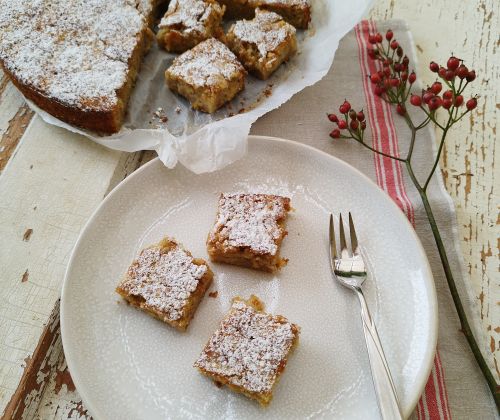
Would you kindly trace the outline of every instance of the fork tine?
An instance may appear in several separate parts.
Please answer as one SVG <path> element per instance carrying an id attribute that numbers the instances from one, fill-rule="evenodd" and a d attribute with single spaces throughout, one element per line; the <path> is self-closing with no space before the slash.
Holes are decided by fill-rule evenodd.
<path id="1" fill-rule="evenodd" d="M 333 217 L 332 213 L 331 215 L 330 213 L 329 231 L 330 251 L 331 258 L 337 258 L 337 254 L 335 236 Z"/>
<path id="2" fill-rule="evenodd" d="M 339 219 L 340 240 L 341 255 L 344 251 L 347 251 L 347 247 L 344 229 L 342 214 L 340 214 Z"/>
<path id="3" fill-rule="evenodd" d="M 352 216 L 350 211 L 349 213 L 349 224 L 350 234 L 351 244 L 353 255 L 357 255 L 359 253 L 358 250 L 358 242 L 354 226 Z"/>

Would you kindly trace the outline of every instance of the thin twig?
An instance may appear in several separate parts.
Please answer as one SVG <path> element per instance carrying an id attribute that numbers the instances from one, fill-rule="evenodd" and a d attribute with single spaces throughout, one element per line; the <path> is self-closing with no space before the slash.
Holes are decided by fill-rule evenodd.
<path id="1" fill-rule="evenodd" d="M 373 148 L 372 147 L 356 138 L 353 137 L 354 141 L 355 140 L 366 148 L 372 151 L 373 152 L 388 158 L 403 162 L 407 162 L 406 161 L 405 159 L 390 155 Z"/>

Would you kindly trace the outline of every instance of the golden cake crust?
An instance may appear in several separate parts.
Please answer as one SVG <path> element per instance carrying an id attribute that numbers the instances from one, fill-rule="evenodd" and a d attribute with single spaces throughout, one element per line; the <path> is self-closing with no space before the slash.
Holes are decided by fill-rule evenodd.
<path id="1" fill-rule="evenodd" d="M 105 134 L 113 133 L 120 129 L 125 114 L 129 96 L 143 57 L 151 45 L 152 34 L 148 27 L 156 0 L 142 0 L 132 3 L 126 0 L 95 0 L 86 3 L 75 0 L 42 1 L 34 3 L 27 0 L 0 0 L 0 64 L 19 90 L 39 107 L 62 121 L 87 129 Z"/>
<path id="2" fill-rule="evenodd" d="M 265 406 L 269 404 L 272 398 L 274 389 L 285 369 L 289 356 L 298 343 L 300 328 L 280 315 L 272 315 L 264 312 L 264 304 L 253 294 L 247 301 L 239 297 L 234 299 L 230 310 L 208 342 L 194 365 L 202 373 L 220 384 L 225 385 L 236 392 L 241 393 Z"/>
<path id="3" fill-rule="evenodd" d="M 186 250 L 173 239 L 166 237 L 157 244 L 144 249 L 132 264 L 116 289 L 118 293 L 132 305 L 146 312 L 152 316 L 182 331 L 187 328 L 197 308 L 213 279 L 213 273 L 203 259 L 193 258 L 190 252 Z"/>

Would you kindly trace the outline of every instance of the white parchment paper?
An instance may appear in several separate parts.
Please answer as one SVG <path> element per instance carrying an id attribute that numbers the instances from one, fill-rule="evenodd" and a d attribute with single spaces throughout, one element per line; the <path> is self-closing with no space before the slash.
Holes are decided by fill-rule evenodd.
<path id="1" fill-rule="evenodd" d="M 111 136 L 100 136 L 64 123 L 29 102 L 30 107 L 48 123 L 79 133 L 100 144 L 112 149 L 130 152 L 141 150 L 156 150 L 161 160 L 167 167 L 172 168 L 179 162 L 195 173 L 211 172 L 220 169 L 244 156 L 247 148 L 247 137 L 252 123 L 266 113 L 282 105 L 298 92 L 320 80 L 329 70 L 340 40 L 364 15 L 373 0 L 312 0 L 312 22 L 310 30 L 297 32 L 299 50 L 297 55 L 284 65 L 267 81 L 261 81 L 249 75 L 246 81 L 245 90 L 212 115 L 193 110 L 185 99 L 172 93 L 165 84 L 164 73 L 176 55 L 167 53 L 154 44 L 143 63 L 129 105 L 128 112 L 122 131 Z M 159 108 L 163 121 L 159 123 L 157 116 Z"/>

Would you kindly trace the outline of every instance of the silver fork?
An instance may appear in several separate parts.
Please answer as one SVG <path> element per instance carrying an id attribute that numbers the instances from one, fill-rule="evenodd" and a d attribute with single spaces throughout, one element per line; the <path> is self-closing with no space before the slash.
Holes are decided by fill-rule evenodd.
<path id="1" fill-rule="evenodd" d="M 363 329 L 368 352 L 373 382 L 382 419 L 403 419 L 396 391 L 377 330 L 370 313 L 361 287 L 366 278 L 366 268 L 360 251 L 351 213 L 349 213 L 349 225 L 351 244 L 351 252 L 347 247 L 342 215 L 340 215 L 339 222 L 340 256 L 337 252 L 333 217 L 330 213 L 329 237 L 330 241 L 330 263 L 333 277 L 346 287 L 354 291 L 360 300 Z"/>

